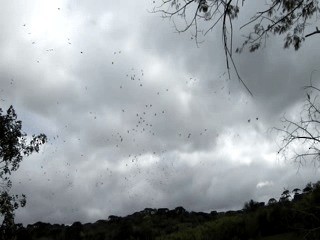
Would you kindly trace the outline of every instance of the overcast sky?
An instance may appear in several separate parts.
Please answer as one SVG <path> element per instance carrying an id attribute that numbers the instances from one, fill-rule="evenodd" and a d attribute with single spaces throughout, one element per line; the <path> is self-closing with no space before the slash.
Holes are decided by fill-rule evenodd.
<path id="1" fill-rule="evenodd" d="M 241 75 L 255 96 L 251 97 L 236 78 L 228 79 L 222 47 L 220 28 L 207 35 L 204 42 L 197 47 L 189 32 L 176 34 L 172 22 L 162 19 L 159 14 L 150 14 L 153 0 L 119 1 L 104 0 L 86 1 L 64 0 L 50 1 L 13 1 L 1 1 L 0 20 L 0 80 L 1 108 L 6 109 L 12 104 L 23 123 L 24 131 L 30 134 L 46 133 L 49 140 L 39 153 L 25 159 L 20 168 L 13 176 L 13 192 L 27 194 L 27 206 L 17 211 L 16 221 L 26 224 L 40 221 L 53 223 L 92 222 L 113 215 L 124 216 L 148 207 L 154 208 L 182 206 L 190 211 L 201 211 L 241 209 L 246 200 L 267 201 L 272 197 L 278 198 L 285 188 L 303 187 L 310 181 L 317 181 L 320 172 L 311 165 L 300 167 L 277 157 L 277 134 L 269 130 L 273 127 L 281 125 L 280 118 L 284 115 L 291 117 L 300 112 L 305 95 L 301 88 L 309 83 L 312 70 L 319 69 L 318 44 L 316 37 L 310 40 L 297 52 L 282 49 L 282 38 L 273 38 L 264 49 L 254 54 L 245 52 L 235 58 Z M 242 43 L 240 34 L 235 34 L 235 45 Z M 316 80 L 320 75 L 316 73 L 312 76 Z"/>

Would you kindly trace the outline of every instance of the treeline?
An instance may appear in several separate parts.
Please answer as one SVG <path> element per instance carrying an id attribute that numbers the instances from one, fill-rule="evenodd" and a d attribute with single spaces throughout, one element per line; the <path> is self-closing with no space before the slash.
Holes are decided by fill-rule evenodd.
<path id="1" fill-rule="evenodd" d="M 164 208 L 157 209 L 147 208 L 141 211 L 125 217 L 110 216 L 107 220 L 100 220 L 94 223 L 83 224 L 79 222 L 75 222 L 70 226 L 38 222 L 32 225 L 25 227 L 18 225 L 17 240 L 62 240 L 66 239 L 71 240 L 156 240 L 164 239 L 173 240 L 196 240 L 200 239 L 221 240 L 239 240 L 256 239 L 271 240 L 320 239 L 320 181 L 314 184 L 310 183 L 302 190 L 296 188 L 291 191 L 285 190 L 278 199 L 272 198 L 266 204 L 252 200 L 245 203 L 243 209 L 238 211 L 219 212 L 213 211 L 211 213 L 195 212 L 189 212 L 182 207 L 178 207 L 171 210 Z"/>

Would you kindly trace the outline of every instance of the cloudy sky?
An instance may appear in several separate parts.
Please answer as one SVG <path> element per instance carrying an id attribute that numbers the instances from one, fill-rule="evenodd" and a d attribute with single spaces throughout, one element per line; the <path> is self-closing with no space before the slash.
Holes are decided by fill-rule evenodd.
<path id="1" fill-rule="evenodd" d="M 13 192 L 27 194 L 27 207 L 17 210 L 16 221 L 26 224 L 40 221 L 53 223 L 92 222 L 113 215 L 124 216 L 148 207 L 154 208 L 183 206 L 190 211 L 201 211 L 241 209 L 246 200 L 268 201 L 272 196 L 278 198 L 285 188 L 304 187 L 308 181 L 317 181 L 320 172 L 309 164 L 301 168 L 277 156 L 278 134 L 269 130 L 276 126 L 281 126 L 280 118 L 284 115 L 294 118 L 300 111 L 305 95 L 302 87 L 308 84 L 311 72 L 320 68 L 316 38 L 310 40 L 297 52 L 282 49 L 281 37 L 268 42 L 267 48 L 253 54 L 245 52 L 235 58 L 241 75 L 255 96 L 251 97 L 236 78 L 228 79 L 222 47 L 220 28 L 207 35 L 204 42 L 197 47 L 189 32 L 177 35 L 171 22 L 148 12 L 153 6 L 152 0 L 122 1 L 101 0 L 89 1 L 62 0 L 52 1 L 1 1 L 0 20 L 1 29 L 0 42 L 0 80 L 1 108 L 6 109 L 12 104 L 23 123 L 24 131 L 30 134 L 45 133 L 49 140 L 39 153 L 25 159 L 20 168 L 12 177 L 14 182 Z M 234 45 L 242 43 L 241 34 L 237 32 Z M 312 78 L 316 79 L 320 76 L 316 71 Z M 253 12 L 254 7 L 245 11 Z"/>

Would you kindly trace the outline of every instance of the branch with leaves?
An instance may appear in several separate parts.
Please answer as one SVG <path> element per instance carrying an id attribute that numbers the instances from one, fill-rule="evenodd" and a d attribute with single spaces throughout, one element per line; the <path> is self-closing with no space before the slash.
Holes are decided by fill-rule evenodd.
<path id="1" fill-rule="evenodd" d="M 163 18 L 171 19 L 174 24 L 176 31 L 180 33 L 190 30 L 197 45 L 201 42 L 200 37 L 205 36 L 220 23 L 222 31 L 222 40 L 228 73 L 230 79 L 230 74 L 231 66 L 234 70 L 239 81 L 244 85 L 248 92 L 252 95 L 250 90 L 240 76 L 239 72 L 233 59 L 233 21 L 235 21 L 241 12 L 245 11 L 246 6 L 250 6 L 250 2 L 245 6 L 245 0 L 162 0 L 155 3 L 152 13 L 161 13 Z M 235 48 L 235 52 L 241 53 L 246 46 L 250 52 L 254 52 L 262 47 L 266 46 L 267 39 L 272 35 L 284 35 L 284 48 L 288 48 L 292 46 L 296 51 L 300 48 L 305 38 L 312 36 L 320 32 L 317 27 L 314 32 L 305 35 L 304 32 L 307 27 L 317 22 L 320 10 L 319 5 L 319 0 L 299 0 L 295 1 L 287 0 L 270 0 L 266 2 L 266 9 L 259 11 L 246 22 L 240 29 L 241 30 L 252 26 L 248 33 L 244 35 L 245 39 L 240 47 Z M 183 24 L 179 26 L 175 23 L 178 19 L 183 20 Z"/>
<path id="2" fill-rule="evenodd" d="M 47 140 L 46 135 L 42 134 L 36 135 L 38 136 L 33 135 L 31 141 L 27 143 L 27 134 L 22 131 L 22 124 L 20 120 L 18 120 L 14 109 L 11 105 L 4 115 L 0 107 L 0 214 L 3 218 L 3 222 L 0 226 L 0 239 L 15 239 L 14 234 L 16 227 L 14 223 L 14 212 L 17 208 L 26 206 L 26 197 L 23 193 L 21 196 L 17 195 L 10 195 L 9 193 L 13 183 L 10 180 L 10 176 L 12 172 L 17 170 L 21 161 L 22 161 L 24 156 L 28 156 L 34 152 L 39 152 L 40 148 Z"/>

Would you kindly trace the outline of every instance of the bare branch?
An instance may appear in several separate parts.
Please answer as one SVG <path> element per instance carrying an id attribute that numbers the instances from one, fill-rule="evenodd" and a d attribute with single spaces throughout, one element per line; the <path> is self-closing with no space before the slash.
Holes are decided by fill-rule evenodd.
<path id="1" fill-rule="evenodd" d="M 318 27 L 316 27 L 316 31 L 313 32 L 306 35 L 305 38 L 309 37 L 315 34 L 319 34 L 320 33 L 320 29 L 319 31 Z"/>
<path id="2" fill-rule="evenodd" d="M 309 89 L 314 91 L 307 92 L 307 95 L 303 109 L 300 114 L 300 120 L 298 121 L 291 120 L 283 117 L 282 122 L 286 125 L 284 129 L 278 128 L 274 129 L 279 132 L 282 137 L 282 143 L 279 149 L 278 153 L 282 153 L 285 157 L 289 157 L 292 161 L 297 163 L 301 165 L 306 162 L 312 160 L 315 165 L 320 163 L 320 112 L 318 107 L 320 102 L 318 101 L 318 97 L 320 93 L 320 89 L 312 84 L 310 86 L 306 86 L 304 89 L 308 90 Z M 287 150 L 293 153 L 293 156 L 288 154 Z"/>

